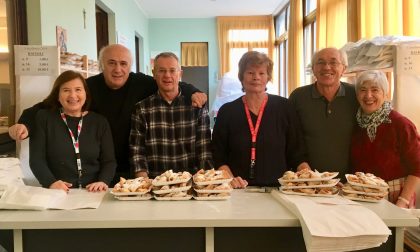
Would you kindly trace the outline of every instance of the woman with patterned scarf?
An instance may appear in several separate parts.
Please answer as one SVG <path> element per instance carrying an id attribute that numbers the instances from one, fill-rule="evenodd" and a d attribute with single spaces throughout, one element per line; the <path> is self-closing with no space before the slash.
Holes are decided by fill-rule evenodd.
<path id="1" fill-rule="evenodd" d="M 390 102 L 386 100 L 388 92 L 388 82 L 384 73 L 380 71 L 370 70 L 361 73 L 357 78 L 355 87 L 357 97 L 360 107 L 356 116 L 357 123 L 352 138 L 351 157 L 353 172 L 359 171 L 371 173 L 382 178 L 389 183 L 390 189 L 388 200 L 400 207 L 407 208 L 415 208 L 415 191 L 420 185 L 420 137 L 415 126 L 409 119 L 392 109 Z"/>

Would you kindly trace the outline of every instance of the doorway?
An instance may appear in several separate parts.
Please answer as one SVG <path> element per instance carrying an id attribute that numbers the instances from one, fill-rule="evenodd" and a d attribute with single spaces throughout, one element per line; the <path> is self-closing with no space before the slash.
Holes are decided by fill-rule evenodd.
<path id="1" fill-rule="evenodd" d="M 143 37 L 141 36 L 136 32 L 135 35 L 135 71 L 138 72 L 143 72 L 148 74 L 142 67 L 144 68 L 144 65 L 141 63 L 144 62 L 144 52 Z"/>
<path id="2" fill-rule="evenodd" d="M 0 0 L 0 76 L 0 156 L 16 156 L 16 146 L 14 141 L 8 136 L 8 126 L 15 124 L 16 94 L 14 68 L 13 45 L 24 45 L 28 44 L 27 22 L 26 7 L 26 0 L 20 0 L 12 1 Z"/>
<path id="3" fill-rule="evenodd" d="M 96 25 L 97 45 L 97 54 L 99 57 L 99 53 L 101 49 L 109 44 L 108 20 L 108 14 L 101 8 L 97 5 L 95 6 L 96 10 Z"/>
<path id="4" fill-rule="evenodd" d="M 182 80 L 193 85 L 204 93 L 209 97 L 209 79 L 208 56 L 208 42 L 181 42 L 181 67 L 183 71 Z"/>

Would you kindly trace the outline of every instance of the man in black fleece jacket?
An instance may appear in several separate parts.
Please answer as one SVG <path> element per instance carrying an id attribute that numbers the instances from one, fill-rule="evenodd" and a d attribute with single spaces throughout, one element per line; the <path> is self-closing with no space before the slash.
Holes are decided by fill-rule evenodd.
<path id="1" fill-rule="evenodd" d="M 114 44 L 103 48 L 99 55 L 99 60 L 100 66 L 103 72 L 97 75 L 88 78 L 87 82 L 92 100 L 90 110 L 101 114 L 107 118 L 111 127 L 117 164 L 117 169 L 112 185 L 119 181 L 119 177 L 131 178 L 133 175 L 130 169 L 128 154 L 129 150 L 128 143 L 130 130 L 131 114 L 135 104 L 147 97 L 157 92 L 157 86 L 153 77 L 140 73 L 136 73 L 130 72 L 132 61 L 132 57 L 130 51 L 124 46 L 118 44 Z M 41 102 L 32 107 L 24 110 L 17 123 L 9 128 L 9 135 L 16 140 L 22 140 L 30 136 L 35 121 L 36 113 L 41 109 L 46 109 L 45 103 Z M 191 97 L 193 105 L 200 107 L 207 101 L 207 97 L 192 85 L 184 83 L 180 83 L 181 92 L 187 97 Z"/>

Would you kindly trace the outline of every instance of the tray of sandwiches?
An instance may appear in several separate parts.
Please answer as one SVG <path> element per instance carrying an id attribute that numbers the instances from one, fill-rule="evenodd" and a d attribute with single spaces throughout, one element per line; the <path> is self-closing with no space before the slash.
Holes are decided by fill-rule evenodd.
<path id="1" fill-rule="evenodd" d="M 158 186 L 171 185 L 176 184 L 185 183 L 191 180 L 192 175 L 188 172 L 187 171 L 181 172 L 173 172 L 173 170 L 167 170 L 160 175 L 155 177 L 152 182 L 153 186 Z"/>
<path id="2" fill-rule="evenodd" d="M 200 169 L 193 177 L 194 186 L 193 188 L 195 192 L 194 195 L 194 199 L 199 200 L 226 200 L 230 198 L 233 189 L 230 184 L 230 182 L 232 179 L 226 171 L 222 170 L 216 170 L 214 169 L 206 170 Z"/>
<path id="3" fill-rule="evenodd" d="M 189 172 L 183 171 L 185 172 L 173 172 L 172 169 L 164 172 L 160 175 L 155 178 L 152 183 L 153 185 L 153 189 L 152 191 L 154 195 L 154 199 L 161 201 L 177 201 L 190 200 L 192 197 L 192 189 L 191 191 L 192 184 L 191 180 L 192 176 Z"/>
<path id="4" fill-rule="evenodd" d="M 356 172 L 355 174 L 347 174 L 345 175 L 348 182 L 352 185 L 366 187 L 382 189 L 388 189 L 389 185 L 381 178 L 376 176 L 371 173 Z"/>
<path id="5" fill-rule="evenodd" d="M 220 184 L 226 183 L 230 183 L 232 179 L 227 172 L 223 170 L 219 170 L 211 169 L 207 170 L 201 169 L 195 175 L 194 173 L 193 180 L 194 184 L 199 185 Z"/>
<path id="6" fill-rule="evenodd" d="M 200 185 L 196 185 L 194 186 L 194 190 L 198 193 L 206 194 L 211 193 L 228 193 L 232 192 L 233 189 L 229 183 L 221 183 L 223 184 L 218 184 Z"/>
<path id="7" fill-rule="evenodd" d="M 153 193 L 156 194 L 165 194 L 177 192 L 187 191 L 192 188 L 191 182 L 181 182 L 183 183 L 167 185 L 159 186 L 154 186 L 153 189 Z"/>
<path id="8" fill-rule="evenodd" d="M 337 185 L 340 180 L 341 179 L 335 178 L 338 174 L 338 172 L 323 172 L 313 171 L 309 169 L 303 169 L 297 172 L 290 171 L 286 171 L 281 178 L 278 179 L 280 186 L 279 191 L 285 194 L 290 194 L 306 196 L 325 197 L 331 197 L 337 195 L 339 192 Z"/>
<path id="9" fill-rule="evenodd" d="M 349 199 L 357 201 L 374 202 L 379 202 L 383 199 L 387 197 L 389 187 L 387 183 L 381 178 L 374 175 L 370 173 L 357 172 L 354 174 L 346 174 L 347 183 L 342 187 L 342 196 Z"/>
<path id="10" fill-rule="evenodd" d="M 308 169 L 304 169 L 298 172 L 288 171 L 287 170 L 281 178 L 279 178 L 279 183 L 282 185 L 286 185 L 287 183 L 294 182 L 292 183 L 299 182 L 307 182 L 307 181 L 316 183 L 319 182 L 318 184 L 322 184 L 322 181 L 328 181 L 336 177 L 339 173 L 337 172 L 323 172 L 321 173 L 317 171 L 313 171 Z"/>
<path id="11" fill-rule="evenodd" d="M 126 179 L 120 176 L 120 181 L 116 184 L 115 184 L 110 193 L 118 200 L 146 200 L 151 199 L 150 192 L 152 188 L 152 181 L 147 178 L 140 177 L 133 179 Z"/>

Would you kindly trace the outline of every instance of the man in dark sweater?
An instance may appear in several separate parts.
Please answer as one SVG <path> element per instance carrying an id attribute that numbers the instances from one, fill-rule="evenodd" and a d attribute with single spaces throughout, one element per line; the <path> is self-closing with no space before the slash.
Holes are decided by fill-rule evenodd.
<path id="1" fill-rule="evenodd" d="M 117 168 L 113 183 L 118 182 L 120 176 L 126 178 L 133 177 L 130 168 L 128 155 L 129 149 L 128 144 L 130 129 L 131 113 L 136 103 L 153 94 L 157 91 L 157 86 L 153 77 L 140 73 L 136 73 L 130 72 L 132 61 L 131 53 L 127 48 L 121 45 L 115 44 L 103 48 L 99 55 L 99 61 L 102 73 L 91 77 L 86 80 L 92 97 L 91 110 L 103 115 L 108 119 L 113 137 L 115 152 L 117 163 Z M 22 140 L 29 136 L 34 125 L 36 113 L 41 109 L 47 108 L 42 102 L 24 110 L 17 124 L 9 127 L 9 135 L 16 140 Z M 199 90 L 189 84 L 181 83 L 180 88 L 186 97 L 191 97 L 194 106 L 200 107 L 206 102 L 207 98 L 205 94 L 198 92 Z"/>
<path id="2" fill-rule="evenodd" d="M 325 48 L 315 53 L 311 62 L 313 74 L 316 78 L 316 82 L 312 84 L 295 89 L 291 94 L 289 99 L 295 107 L 301 122 L 305 142 L 310 166 L 315 169 L 321 172 L 326 171 L 338 171 L 342 179 L 349 172 L 350 164 L 350 147 L 352 131 L 356 122 L 355 117 L 357 111 L 358 105 L 356 98 L 354 86 L 344 82 L 339 82 L 348 64 L 346 53 L 335 48 Z"/>

